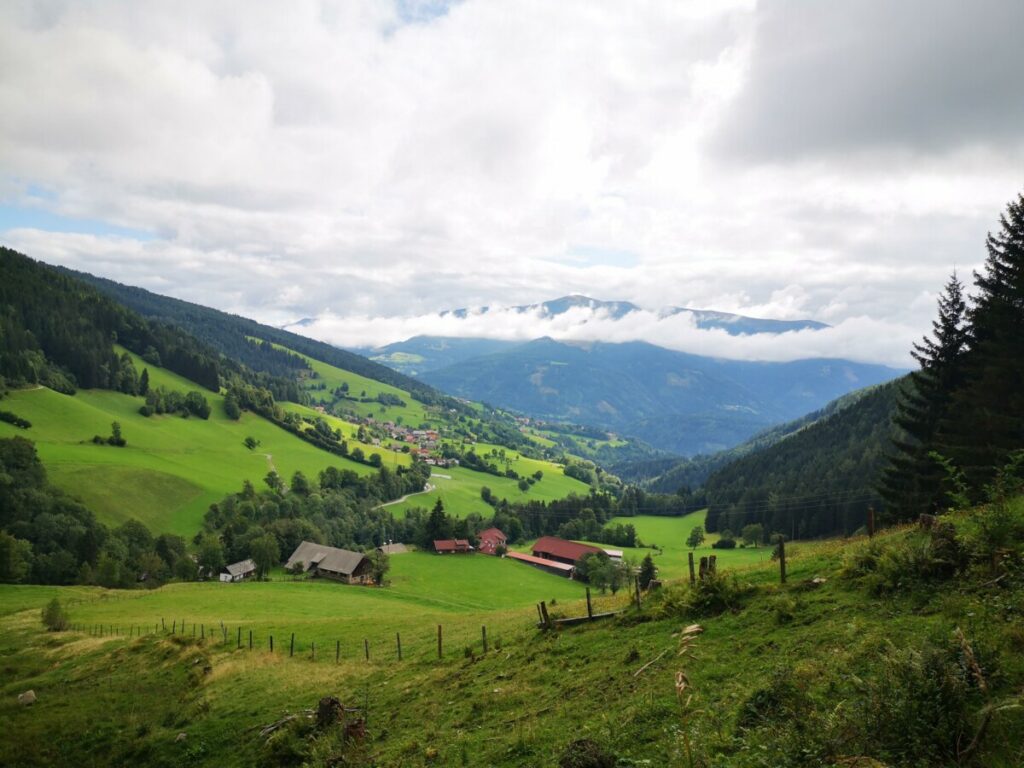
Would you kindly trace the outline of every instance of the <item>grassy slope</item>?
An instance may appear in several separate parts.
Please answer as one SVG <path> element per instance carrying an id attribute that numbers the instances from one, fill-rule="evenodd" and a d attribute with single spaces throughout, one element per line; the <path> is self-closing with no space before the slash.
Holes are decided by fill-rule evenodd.
<path id="1" fill-rule="evenodd" d="M 259 484 L 272 465 L 286 479 L 299 469 L 311 478 L 328 465 L 343 466 L 365 475 L 373 469 L 329 454 L 289 434 L 256 414 L 245 413 L 237 423 L 224 416 L 221 395 L 203 392 L 213 409 L 209 421 L 172 415 L 144 417 L 137 413 L 143 399 L 103 390 L 86 390 L 69 397 L 43 388 L 13 392 L 4 401 L 4 407 L 33 422 L 32 428 L 22 431 L 0 422 L 0 438 L 17 434 L 34 441 L 53 483 L 85 502 L 103 521 L 115 524 L 134 516 L 156 532 L 169 532 L 189 536 L 195 533 L 208 506 L 240 488 L 245 479 Z M 186 391 L 200 388 L 185 379 L 136 360 L 137 369 L 149 368 L 151 385 Z M 108 435 L 113 420 L 119 421 L 128 445 L 122 449 L 89 443 L 93 434 Z M 262 442 L 257 451 L 249 451 L 241 443 L 250 434 Z"/>
<path id="2" fill-rule="evenodd" d="M 687 619 L 657 618 L 641 623 L 597 623 L 545 636 L 534 629 L 533 600 L 559 598 L 556 610 L 578 614 L 582 603 L 565 603 L 575 585 L 510 562 L 471 557 L 394 556 L 394 586 L 388 591 L 322 584 L 181 585 L 121 600 L 99 600 L 71 607 L 72 621 L 151 624 L 164 610 L 211 624 L 222 619 L 255 627 L 261 643 L 255 652 L 234 650 L 233 643 L 180 644 L 159 637 L 98 639 L 71 632 L 48 636 L 39 629 L 36 610 L 0 617 L 0 647 L 6 666 L 0 702 L 0 763 L 43 765 L 58 761 L 86 765 L 134 761 L 147 765 L 256 765 L 264 748 L 252 729 L 334 693 L 350 704 L 369 704 L 369 752 L 379 765 L 556 765 L 559 752 L 572 738 L 593 738 L 623 757 L 658 765 L 682 764 L 673 673 L 685 665 L 698 710 L 689 729 L 696 748 L 721 750 L 711 765 L 761 765 L 729 742 L 738 707 L 781 670 L 831 709 L 842 696 L 857 696 L 850 676 L 872 677 L 886 643 L 915 648 L 926 637 L 944 643 L 956 625 L 985 640 L 986 651 L 1002 650 L 1001 688 L 1024 681 L 1024 660 L 1014 649 L 1014 628 L 989 607 L 989 592 L 941 590 L 875 599 L 834 577 L 843 553 L 840 543 L 822 542 L 790 545 L 790 587 L 776 586 L 774 564 L 745 570 L 743 580 L 762 584 L 759 594 L 742 610 L 703 620 L 695 658 L 677 659 L 675 633 Z M 1000 768 L 1021 764 L 1023 723 L 1012 714 L 995 718 L 988 744 L 1002 751 L 982 755 L 978 764 Z M 266 653 L 264 635 L 272 626 L 280 633 L 296 631 L 300 650 L 294 659 Z M 31 711 L 18 708 L 14 695 L 31 686 L 40 700 Z M 434 624 L 445 624 L 446 658 L 437 661 Z M 819 573 L 829 578 L 819 590 L 800 589 L 801 581 Z M 481 658 L 479 625 L 488 625 L 492 652 Z M 310 662 L 308 640 L 322 637 L 327 651 Z M 392 632 L 401 630 L 405 661 L 395 660 Z M 505 580 L 513 573 L 535 575 L 537 583 L 513 584 Z M 335 666 L 331 638 L 344 639 L 342 662 Z M 371 639 L 371 662 L 361 659 L 362 637 Z M 0 606 L 7 604 L 9 587 L 0 587 Z M 472 646 L 476 659 L 463 656 L 463 646 Z M 174 742 L 179 731 L 189 734 L 184 744 Z M 50 593 L 39 587 L 39 606 Z M 492 610 L 471 607 L 482 599 Z"/>

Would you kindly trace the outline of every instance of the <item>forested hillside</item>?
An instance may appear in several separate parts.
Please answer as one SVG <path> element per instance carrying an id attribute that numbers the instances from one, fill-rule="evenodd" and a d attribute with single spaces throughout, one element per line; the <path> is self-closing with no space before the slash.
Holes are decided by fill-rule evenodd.
<path id="1" fill-rule="evenodd" d="M 169 297 L 158 295 L 141 288 L 121 284 L 114 281 L 84 273 L 65 270 L 76 278 L 93 285 L 100 291 L 142 315 L 176 325 L 227 356 L 236 359 L 255 370 L 286 376 L 306 367 L 300 359 L 274 348 L 275 344 L 351 372 L 404 389 L 423 402 L 436 402 L 440 397 L 431 387 L 385 366 L 353 353 L 288 331 L 262 324 L 250 319 Z M 267 344 L 253 344 L 252 338 L 263 340 Z"/>
<path id="2" fill-rule="evenodd" d="M 876 488 L 896 431 L 891 421 L 902 380 L 878 386 L 867 393 L 851 406 L 813 423 L 769 447 L 749 454 L 712 473 L 704 486 L 708 501 L 707 530 L 739 532 L 747 524 L 760 523 L 767 532 L 779 532 L 793 538 L 806 538 L 852 532 L 865 524 L 865 512 L 870 505 L 881 506 L 882 500 Z"/>

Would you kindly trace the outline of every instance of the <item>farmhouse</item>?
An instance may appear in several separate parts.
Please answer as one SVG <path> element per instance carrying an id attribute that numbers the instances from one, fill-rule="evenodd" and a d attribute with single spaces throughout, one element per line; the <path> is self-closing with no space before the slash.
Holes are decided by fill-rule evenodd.
<path id="1" fill-rule="evenodd" d="M 307 541 L 303 541 L 295 550 L 286 564 L 287 569 L 293 569 L 297 564 L 301 564 L 305 572 L 352 584 L 373 584 L 370 561 L 364 554 L 347 550 L 331 547 Z"/>
<path id="2" fill-rule="evenodd" d="M 494 527 L 482 531 L 478 536 L 479 542 L 478 550 L 482 553 L 492 555 L 496 554 L 497 547 L 504 547 L 507 542 L 507 537 L 501 530 Z"/>
<path id="3" fill-rule="evenodd" d="M 537 540 L 533 547 L 532 553 L 534 557 L 550 560 L 570 565 L 574 565 L 579 559 L 589 554 L 603 552 L 600 548 L 571 541 L 551 536 L 544 536 Z"/>
<path id="4" fill-rule="evenodd" d="M 473 549 L 470 545 L 468 540 L 464 539 L 456 539 L 454 540 L 434 540 L 433 544 L 436 552 L 440 554 L 465 553 L 470 553 Z"/>
<path id="5" fill-rule="evenodd" d="M 574 566 L 553 560 L 533 556 L 521 553 L 509 551 L 505 557 L 519 561 L 553 574 L 564 576 L 571 578 L 574 571 Z"/>
<path id="6" fill-rule="evenodd" d="M 219 577 L 221 582 L 237 582 L 255 576 L 256 572 L 256 563 L 251 559 L 247 559 L 242 561 L 228 565 L 224 568 Z"/>

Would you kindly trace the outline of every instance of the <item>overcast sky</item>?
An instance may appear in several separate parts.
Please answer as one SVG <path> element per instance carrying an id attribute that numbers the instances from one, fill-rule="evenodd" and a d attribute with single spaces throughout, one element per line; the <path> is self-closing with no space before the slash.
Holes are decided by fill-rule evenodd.
<path id="1" fill-rule="evenodd" d="M 554 332 L 573 338 L 642 339 L 693 351 L 772 359 L 824 354 L 905 365 L 909 343 L 929 328 L 937 292 L 954 266 L 966 275 L 984 259 L 984 237 L 1009 199 L 1024 189 L 1024 4 L 1015 0 L 851 0 L 847 2 L 617 2 L 571 1 L 359 2 L 8 2 L 0 6 L 0 241 L 32 256 L 276 324 L 318 317 L 307 331 L 341 344 L 381 343 L 414 333 L 461 332 L 522 338 Z M 731 342 L 647 315 L 620 327 L 590 316 L 571 328 L 533 319 L 452 326 L 434 315 L 444 308 L 536 302 L 570 293 L 632 301 L 651 310 L 675 304 L 775 318 L 812 318 L 836 327 L 815 334 Z"/>

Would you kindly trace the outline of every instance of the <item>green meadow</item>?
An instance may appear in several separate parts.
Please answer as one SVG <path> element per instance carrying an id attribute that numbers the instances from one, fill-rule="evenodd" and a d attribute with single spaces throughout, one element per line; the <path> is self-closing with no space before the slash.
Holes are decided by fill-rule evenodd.
<path id="1" fill-rule="evenodd" d="M 3 400 L 4 407 L 31 421 L 32 427 L 24 431 L 0 422 L 0 437 L 19 435 L 33 441 L 53 483 L 89 506 L 102 521 L 115 525 L 131 517 L 140 520 L 156 533 L 167 532 L 189 537 L 197 531 L 208 505 L 239 489 L 246 479 L 258 485 L 272 468 L 286 479 L 299 470 L 312 479 L 326 466 L 342 466 L 364 475 L 374 471 L 367 466 L 329 454 L 283 430 L 256 414 L 246 413 L 236 422 L 224 416 L 222 395 L 203 391 L 213 410 L 208 420 L 170 415 L 145 417 L 137 412 L 144 399 L 104 390 L 83 390 L 70 397 L 45 388 L 13 391 Z M 199 388 L 190 381 L 136 359 L 137 369 L 148 368 L 151 385 L 186 391 Z M 93 435 L 109 436 L 112 421 L 119 421 L 128 446 L 121 448 L 91 443 Z M 252 452 L 242 443 L 250 435 L 261 442 Z"/>

